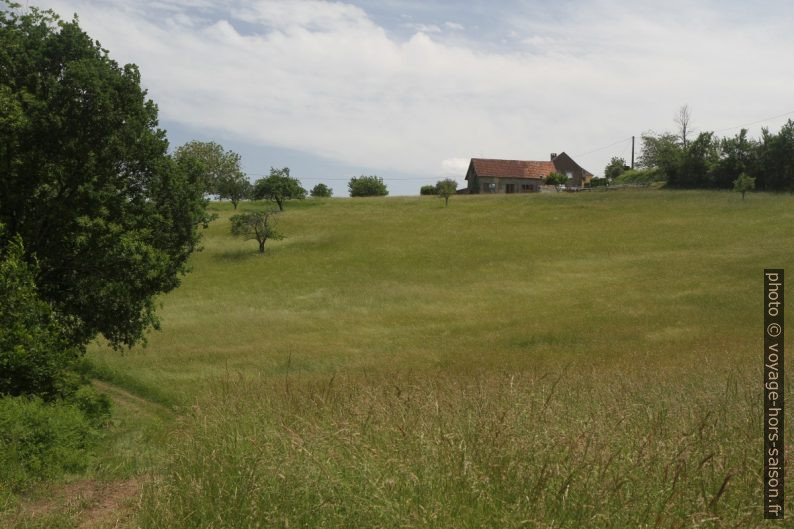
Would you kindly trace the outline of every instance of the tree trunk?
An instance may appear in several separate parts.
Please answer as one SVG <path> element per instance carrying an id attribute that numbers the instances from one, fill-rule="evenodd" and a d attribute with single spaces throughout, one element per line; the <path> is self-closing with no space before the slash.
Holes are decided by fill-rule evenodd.
<path id="1" fill-rule="evenodd" d="M 259 251 L 260 253 L 264 253 L 265 249 L 265 244 L 266 240 L 263 240 L 259 241 Z"/>
<path id="2" fill-rule="evenodd" d="M 448 198 L 448 196 L 443 197 L 445 198 L 445 207 L 449 206 L 448 205 L 449 196 Z"/>
<path id="3" fill-rule="evenodd" d="M 276 202 L 279 208 L 279 211 L 283 211 L 283 200 L 284 199 L 276 197 Z"/>
<path id="4" fill-rule="evenodd" d="M 747 192 L 743 191 L 742 192 L 742 200 L 746 199 L 745 198 L 745 193 Z"/>

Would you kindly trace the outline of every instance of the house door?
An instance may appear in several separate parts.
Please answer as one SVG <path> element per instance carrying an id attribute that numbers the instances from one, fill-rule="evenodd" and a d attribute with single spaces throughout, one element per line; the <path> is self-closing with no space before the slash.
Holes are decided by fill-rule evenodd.
<path id="1" fill-rule="evenodd" d="M 508 193 L 515 193 L 515 184 L 506 184 L 505 187 L 505 192 Z"/>

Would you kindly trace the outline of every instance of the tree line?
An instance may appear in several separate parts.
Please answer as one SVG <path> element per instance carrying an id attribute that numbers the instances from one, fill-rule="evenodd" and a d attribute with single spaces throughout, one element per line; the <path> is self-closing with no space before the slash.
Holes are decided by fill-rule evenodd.
<path id="1" fill-rule="evenodd" d="M 631 171 L 622 158 L 614 157 L 605 168 L 605 177 L 610 180 L 656 180 L 666 182 L 666 186 L 673 188 L 708 189 L 733 189 L 744 192 L 753 187 L 765 191 L 785 191 L 794 192 L 794 121 L 789 120 L 775 133 L 764 127 L 759 138 L 749 138 L 747 129 L 741 129 L 735 136 L 720 137 L 709 131 L 692 134 L 691 113 L 687 105 L 680 109 L 676 119 L 677 131 L 658 134 L 647 133 L 641 137 L 641 153 L 638 159 L 638 169 Z"/>

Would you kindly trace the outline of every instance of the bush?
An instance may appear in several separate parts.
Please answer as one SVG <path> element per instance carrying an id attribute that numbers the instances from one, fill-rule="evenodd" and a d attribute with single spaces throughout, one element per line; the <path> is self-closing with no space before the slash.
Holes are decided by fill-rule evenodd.
<path id="1" fill-rule="evenodd" d="M 0 395 L 16 396 L 26 394 L 38 395 L 49 401 L 74 392 L 78 384 L 68 374 L 68 370 L 80 356 L 80 349 L 73 347 L 65 337 L 64 325 L 55 315 L 51 306 L 40 298 L 34 282 L 36 267 L 25 262 L 23 245 L 20 238 L 16 236 L 0 254 Z"/>
<path id="2" fill-rule="evenodd" d="M 420 187 L 420 195 L 435 195 L 436 193 L 436 186 L 432 185 L 425 185 Z"/>
<path id="3" fill-rule="evenodd" d="M 17 490 L 39 480 L 55 478 L 65 473 L 83 471 L 87 462 L 87 449 L 96 435 L 88 419 L 76 406 L 60 401 L 48 404 L 38 397 L 0 397 L 0 482 L 12 490 Z"/>
<path id="4" fill-rule="evenodd" d="M 108 396 L 99 392 L 93 387 L 89 385 L 82 385 L 74 394 L 69 397 L 67 401 L 79 410 L 94 427 L 101 427 L 105 425 L 110 418 L 112 405 Z"/>
<path id="5" fill-rule="evenodd" d="M 363 175 L 359 177 L 354 177 L 349 181 L 348 186 L 351 197 L 382 196 L 388 195 L 387 187 L 382 178 L 378 177 L 374 175 L 370 176 L 365 176 Z"/>
<path id="6" fill-rule="evenodd" d="M 562 185 L 566 184 L 568 180 L 567 176 L 561 173 L 557 172 L 551 172 L 544 180 L 544 184 L 549 185 Z"/>

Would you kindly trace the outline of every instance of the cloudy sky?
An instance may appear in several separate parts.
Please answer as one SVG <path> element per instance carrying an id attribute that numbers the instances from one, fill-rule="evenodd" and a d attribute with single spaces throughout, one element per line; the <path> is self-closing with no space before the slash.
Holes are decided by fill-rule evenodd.
<path id="1" fill-rule="evenodd" d="M 41 0 L 28 3 L 52 8 L 67 19 L 76 12 L 84 29 L 103 44 L 117 61 L 139 64 L 145 86 L 159 106 L 161 121 L 174 147 L 191 139 L 214 140 L 242 154 L 244 168 L 253 180 L 273 166 L 289 166 L 308 188 L 322 180 L 334 186 L 336 195 L 346 195 L 346 180 L 358 174 L 377 174 L 387 179 L 392 194 L 415 194 L 419 186 L 450 175 L 462 183 L 469 158 L 547 159 L 549 153 L 565 151 L 598 176 L 611 156 L 630 156 L 630 136 L 672 129 L 675 111 L 684 104 L 691 106 L 695 130 L 719 130 L 722 135 L 734 134 L 744 124 L 756 135 L 764 124 L 775 130 L 794 114 L 794 69 L 787 66 L 794 53 L 794 8 L 790 1 L 643 1 L 596 0 L 456 2 L 364 0 L 346 2 L 235 0 L 227 2 L 202 0 Z"/>

